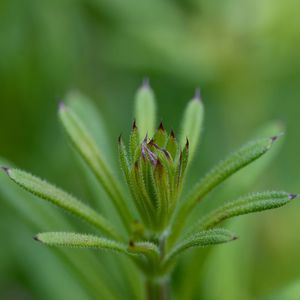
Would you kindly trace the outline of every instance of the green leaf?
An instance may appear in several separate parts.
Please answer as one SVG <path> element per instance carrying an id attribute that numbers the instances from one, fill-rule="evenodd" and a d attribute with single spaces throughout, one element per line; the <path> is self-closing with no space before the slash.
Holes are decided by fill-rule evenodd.
<path id="1" fill-rule="evenodd" d="M 136 121 L 134 121 L 132 126 L 132 130 L 130 135 L 129 150 L 130 158 L 130 162 L 133 164 L 135 161 L 135 156 L 137 149 L 138 148 L 140 144 L 139 143 L 139 131 L 137 126 L 136 125 Z"/>
<path id="2" fill-rule="evenodd" d="M 277 141 L 279 136 L 275 136 L 270 138 L 263 138 L 249 143 L 242 147 L 215 166 L 211 171 L 206 174 L 192 190 L 189 196 L 178 211 L 176 222 L 173 226 L 172 232 L 169 238 L 171 244 L 172 244 L 184 226 L 188 215 L 195 206 L 213 189 L 239 170 L 248 165 L 259 158 L 270 150 L 275 141 Z"/>
<path id="3" fill-rule="evenodd" d="M 167 143 L 166 148 L 166 149 L 170 154 L 173 160 L 175 160 L 178 150 L 178 145 L 173 130 L 172 130 Z"/>
<path id="4" fill-rule="evenodd" d="M 199 92 L 197 89 L 196 94 L 192 100 L 188 104 L 184 113 L 183 119 L 181 127 L 181 136 L 180 143 L 182 147 L 184 147 L 187 139 L 189 140 L 190 144 L 190 162 L 194 155 L 200 140 L 200 133 L 201 133 L 204 116 L 204 108 L 202 100 L 200 98 Z"/>
<path id="5" fill-rule="evenodd" d="M 128 185 L 130 185 L 130 169 L 127 152 L 121 136 L 120 136 L 118 140 L 118 148 L 119 158 L 121 169 L 123 173 L 125 178 Z"/>
<path id="6" fill-rule="evenodd" d="M 269 150 L 273 144 L 278 138 L 277 136 L 269 138 L 265 138 L 254 141 L 247 144 L 229 156 L 218 164 L 197 184 L 193 190 L 191 195 L 188 200 L 188 203 L 193 206 L 198 202 L 215 187 L 224 181 L 229 177 L 241 169 L 262 156 Z"/>
<path id="7" fill-rule="evenodd" d="M 139 137 L 141 142 L 147 134 L 151 137 L 154 135 L 155 128 L 156 112 L 156 108 L 155 97 L 153 92 L 150 86 L 148 80 L 144 80 L 143 85 L 138 89 L 135 100 L 135 116 L 138 128 L 139 128 Z"/>
<path id="8" fill-rule="evenodd" d="M 135 201 L 135 204 L 143 220 L 148 227 L 153 227 L 155 222 L 155 207 L 148 194 L 145 186 L 145 182 L 142 171 L 142 165 L 141 167 L 142 160 L 135 163 L 132 167 L 130 174 L 130 187 L 133 197 Z"/>
<path id="9" fill-rule="evenodd" d="M 102 154 L 99 150 L 95 142 L 87 131 L 84 125 L 74 112 L 68 107 L 63 104 L 60 105 L 59 113 L 60 119 L 73 145 L 91 169 L 98 180 L 112 200 L 117 211 L 118 211 L 127 230 L 130 230 L 131 216 L 120 186 L 106 162 L 106 161 Z"/>
<path id="10" fill-rule="evenodd" d="M 170 183 L 168 182 L 168 178 L 165 169 L 161 163 L 159 159 L 156 165 L 154 168 L 154 173 L 155 189 L 158 202 L 157 206 L 159 222 L 163 229 L 168 219 L 168 215 L 170 208 L 171 205 L 170 200 Z"/>
<path id="11" fill-rule="evenodd" d="M 155 133 L 154 137 L 153 138 L 154 143 L 161 148 L 165 148 L 168 140 L 168 135 L 164 127 L 162 122 L 161 122 L 158 128 Z"/>
<path id="12" fill-rule="evenodd" d="M 158 247 L 154 243 L 146 241 L 147 242 L 135 242 L 131 241 L 129 244 L 128 251 L 129 252 L 133 254 L 142 254 L 153 260 L 157 263 L 159 259 L 160 255 L 160 253 Z"/>
<path id="13" fill-rule="evenodd" d="M 64 99 L 65 105 L 71 109 L 77 116 L 85 126 L 86 129 L 92 137 L 105 156 L 106 160 L 108 158 L 110 163 L 113 163 L 112 148 L 111 144 L 112 140 L 109 137 L 106 124 L 104 119 L 97 106 L 95 102 L 94 102 L 88 97 L 75 90 L 72 90 L 66 94 Z"/>
<path id="14" fill-rule="evenodd" d="M 187 139 L 186 144 L 182 151 L 180 152 L 179 163 L 177 167 L 176 174 L 176 178 L 178 186 L 179 194 L 181 193 L 182 187 L 184 182 L 186 170 L 188 164 L 189 154 L 189 144 Z"/>
<path id="15" fill-rule="evenodd" d="M 174 247 L 166 257 L 165 261 L 166 263 L 170 261 L 177 256 L 187 250 L 194 247 L 204 247 L 224 243 L 232 241 L 238 238 L 234 234 L 227 230 L 223 229 L 211 229 L 213 230 L 202 231 L 195 233 L 191 234 L 185 239 L 181 242 L 174 246 Z"/>
<path id="16" fill-rule="evenodd" d="M 79 248 L 105 249 L 112 250 L 123 253 L 128 254 L 125 244 L 119 243 L 115 241 L 104 238 L 98 237 L 93 235 L 76 233 L 68 232 L 48 232 L 44 233 L 40 233 L 35 236 L 34 239 L 47 245 L 52 246 L 64 247 Z"/>
<path id="17" fill-rule="evenodd" d="M 94 210 L 69 194 L 58 188 L 41 179 L 26 172 L 18 169 L 8 168 L 4 168 L 7 174 L 13 181 L 26 190 L 35 195 L 54 204 L 55 205 L 62 208 L 67 211 L 83 219 L 107 235 L 115 238 L 120 239 L 119 235 L 110 223 L 110 222 Z"/>
<path id="18" fill-rule="evenodd" d="M 197 223 L 194 229 L 201 230 L 205 230 L 214 227 L 223 221 L 230 218 L 237 216 L 261 211 L 280 207 L 288 203 L 292 200 L 298 197 L 298 195 L 291 194 L 284 192 L 270 191 L 272 192 L 253 193 L 246 196 L 240 198 L 234 201 L 229 202 L 221 207 L 216 209 Z"/>

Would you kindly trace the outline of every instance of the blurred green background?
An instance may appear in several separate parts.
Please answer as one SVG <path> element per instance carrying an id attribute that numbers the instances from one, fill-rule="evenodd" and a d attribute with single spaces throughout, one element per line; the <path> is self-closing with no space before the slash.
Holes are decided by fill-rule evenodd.
<path id="1" fill-rule="evenodd" d="M 144 1 L 132 0 L 0 0 L 0 156 L 85 198 L 89 196 L 83 178 L 67 144 L 57 120 L 57 105 L 68 90 L 77 89 L 93 99 L 105 122 L 115 155 L 115 142 L 120 132 L 128 133 L 131 124 L 134 93 L 144 76 L 148 76 L 156 93 L 159 110 L 158 120 L 164 120 L 167 128 L 177 130 L 185 104 L 193 95 L 195 87 L 200 86 L 206 109 L 206 117 L 203 137 L 191 175 L 193 180 L 197 179 L 215 162 L 254 135 L 257 130 L 273 119 L 282 122 L 286 128 L 286 135 L 280 152 L 248 190 L 279 189 L 300 193 L 299 155 L 300 151 L 299 123 L 300 107 L 300 3 L 296 0 L 275 1 L 269 0 L 240 1 L 236 0 L 148 0 Z M 181 286 L 181 274 L 186 269 L 184 260 L 175 272 L 176 292 L 183 299 L 296 299 L 300 299 L 300 241 L 299 228 L 300 202 L 295 202 L 285 208 L 235 221 L 230 225 L 241 237 L 237 243 L 216 248 L 203 265 L 197 261 L 197 253 L 185 258 L 187 266 L 195 268 L 185 279 L 193 282 L 194 289 L 188 292 Z M 35 244 L 31 238 L 37 231 L 54 229 L 55 225 L 45 222 L 44 228 L 40 228 L 31 217 L 24 218 L 19 203 L 10 199 L 25 200 L 18 189 L 6 192 L 4 188 L 8 183 L 1 173 L 0 248 L 0 299 L 88 299 L 92 298 L 55 258 L 52 251 Z M 237 185 L 239 177 L 235 177 L 230 184 Z"/>

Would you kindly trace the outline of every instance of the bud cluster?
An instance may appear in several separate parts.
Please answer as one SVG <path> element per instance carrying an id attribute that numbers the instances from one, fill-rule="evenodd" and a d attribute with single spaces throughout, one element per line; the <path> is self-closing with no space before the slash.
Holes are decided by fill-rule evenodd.
<path id="1" fill-rule="evenodd" d="M 169 135 L 161 122 L 154 135 L 150 140 L 147 135 L 140 143 L 138 128 L 135 121 L 132 127 L 129 144 L 129 155 L 127 155 L 127 150 L 120 136 L 119 141 L 119 153 L 122 170 L 124 174 L 136 207 L 143 222 L 147 229 L 156 232 L 160 232 L 166 228 L 173 213 L 182 190 L 182 186 L 186 169 L 188 163 L 189 149 L 189 142 L 187 138 L 185 145 L 182 150 L 172 130 Z"/>

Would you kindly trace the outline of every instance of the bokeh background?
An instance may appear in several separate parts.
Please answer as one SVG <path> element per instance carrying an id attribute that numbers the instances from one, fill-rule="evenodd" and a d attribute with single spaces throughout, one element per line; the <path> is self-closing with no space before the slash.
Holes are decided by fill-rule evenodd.
<path id="1" fill-rule="evenodd" d="M 67 144 L 57 119 L 57 104 L 69 90 L 77 89 L 91 98 L 98 109 L 106 126 L 113 157 L 116 151 L 116 139 L 120 132 L 128 133 L 133 116 L 132 112 L 134 95 L 144 76 L 148 76 L 156 93 L 159 110 L 158 120 L 164 120 L 167 128 L 177 130 L 185 104 L 193 95 L 195 87 L 200 87 L 206 110 L 205 126 L 197 157 L 190 174 L 194 182 L 214 163 L 242 143 L 257 134 L 257 130 L 274 120 L 284 128 L 286 133 L 277 155 L 261 172 L 248 172 L 234 178 L 228 183 L 226 193 L 247 187 L 247 191 L 274 189 L 300 192 L 299 154 L 300 150 L 300 35 L 299 0 L 276 1 L 268 0 L 239 1 L 235 0 L 111 0 L 54 0 L 37 1 L 0 0 L 0 157 L 51 181 L 84 198 L 88 198 L 89 192 L 75 158 Z M 300 299 L 300 203 L 296 201 L 283 209 L 235 220 L 229 226 L 242 237 L 238 242 L 215 248 L 204 263 L 198 250 L 185 257 L 175 272 L 176 290 L 179 299 L 293 299 Z M 80 267 L 76 279 L 69 266 L 65 267 L 53 252 L 34 243 L 31 238 L 39 230 L 67 229 L 59 226 L 56 217 L 49 217 L 49 223 L 42 213 L 39 221 L 34 209 L 28 208 L 24 202 L 35 205 L 37 200 L 12 187 L 1 173 L 0 178 L 0 299 L 93 299 L 99 292 L 88 284 L 79 284 Z M 101 276 L 109 282 L 108 270 L 104 269 Z M 129 286 L 120 279 L 114 279 L 125 289 Z M 53 209 L 47 205 L 40 208 L 47 212 Z M 99 299 L 110 299 L 103 294 Z M 94 283 L 100 290 L 102 284 Z M 104 254 L 106 260 L 110 260 L 109 255 Z M 135 297 L 140 298 L 138 288 Z"/>

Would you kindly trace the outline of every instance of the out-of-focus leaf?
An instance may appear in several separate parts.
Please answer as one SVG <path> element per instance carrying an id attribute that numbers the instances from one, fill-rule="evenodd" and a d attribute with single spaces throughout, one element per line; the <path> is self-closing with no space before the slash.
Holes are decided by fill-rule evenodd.
<path id="1" fill-rule="evenodd" d="M 98 108 L 92 100 L 88 96 L 84 95 L 77 91 L 71 91 L 66 95 L 64 99 L 65 103 L 78 117 L 82 121 L 85 126 L 87 130 L 103 153 L 105 158 L 109 160 L 110 164 L 113 164 L 112 154 L 111 139 L 109 139 L 107 129 L 104 122 L 103 117 Z"/>
<path id="2" fill-rule="evenodd" d="M 285 286 L 278 290 L 272 292 L 270 296 L 265 296 L 258 299 L 263 300 L 298 300 L 300 293 L 300 282 L 299 280 L 292 283 L 286 284 Z"/>
<path id="3" fill-rule="evenodd" d="M 59 115 L 63 125 L 73 145 L 86 162 L 93 172 L 107 193 L 111 197 L 116 209 L 119 213 L 125 227 L 130 230 L 131 215 L 128 208 L 124 195 L 120 186 L 113 174 L 105 159 L 99 150 L 95 142 L 87 131 L 84 125 L 78 117 L 72 110 L 71 108 L 63 104 L 59 108 Z"/>
<path id="4" fill-rule="evenodd" d="M 155 129 L 156 111 L 156 106 L 154 94 L 146 79 L 143 84 L 137 92 L 135 102 L 135 116 L 137 125 L 139 129 L 139 137 L 141 142 L 145 137 L 148 134 L 149 137 L 153 137 Z"/>
<path id="5" fill-rule="evenodd" d="M 200 96 L 196 93 L 195 97 L 188 103 L 186 109 L 184 113 L 183 120 L 181 126 L 181 137 L 180 142 L 182 147 L 184 147 L 187 138 L 189 142 L 189 149 L 190 147 L 189 154 L 190 152 L 189 161 L 191 162 L 194 156 L 195 152 L 200 140 L 200 135 L 202 128 L 204 117 L 204 106 L 202 100 L 201 101 Z"/>

